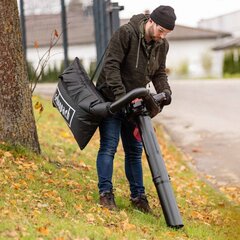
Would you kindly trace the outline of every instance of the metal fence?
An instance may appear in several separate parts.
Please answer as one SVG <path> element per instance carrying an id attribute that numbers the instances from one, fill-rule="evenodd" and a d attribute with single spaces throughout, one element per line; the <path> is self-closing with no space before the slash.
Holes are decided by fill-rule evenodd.
<path id="1" fill-rule="evenodd" d="M 48 60 L 50 65 L 59 65 L 63 61 L 65 68 L 72 59 L 79 56 L 86 68 L 89 68 L 91 62 L 100 61 L 110 38 L 112 34 L 120 25 L 119 16 L 119 11 L 123 9 L 117 2 L 113 3 L 109 0 L 50 0 L 33 0 L 29 1 L 25 0 L 19 0 L 19 7 L 20 13 L 23 44 L 27 61 L 32 63 L 36 67 L 44 54 L 51 48 L 51 56 Z M 53 41 L 56 41 L 56 45 L 52 49 Z"/>

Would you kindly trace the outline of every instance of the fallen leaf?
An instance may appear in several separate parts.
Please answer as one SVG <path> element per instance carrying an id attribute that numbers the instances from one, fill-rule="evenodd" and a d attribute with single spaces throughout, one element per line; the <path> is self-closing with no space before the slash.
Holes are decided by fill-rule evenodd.
<path id="1" fill-rule="evenodd" d="M 11 238 L 17 238 L 18 237 L 18 233 L 15 231 L 8 231 L 7 233 L 6 231 L 6 235 L 5 233 L 6 237 Z"/>
<path id="2" fill-rule="evenodd" d="M 194 148 L 193 147 L 192 152 L 198 153 L 196 152 L 200 152 L 202 151 L 198 148 Z"/>
<path id="3" fill-rule="evenodd" d="M 35 109 L 37 110 L 41 108 L 42 104 L 40 102 L 36 102 L 34 106 Z"/>
<path id="4" fill-rule="evenodd" d="M 10 153 L 11 152 L 6 151 L 5 153 L 4 151 L 4 157 L 9 158 L 14 156 Z"/>
<path id="5" fill-rule="evenodd" d="M 93 214 L 89 213 L 90 214 L 86 214 L 86 216 L 88 223 L 93 224 L 95 222 L 95 218 Z"/>
<path id="6" fill-rule="evenodd" d="M 42 226 L 44 227 L 40 227 L 36 230 L 42 235 L 45 236 L 49 235 L 49 231 L 47 227 L 48 226 Z"/>
<path id="7" fill-rule="evenodd" d="M 126 220 L 121 222 L 121 226 L 123 230 L 135 230 L 136 229 L 136 225 L 129 223 L 128 217 Z"/>

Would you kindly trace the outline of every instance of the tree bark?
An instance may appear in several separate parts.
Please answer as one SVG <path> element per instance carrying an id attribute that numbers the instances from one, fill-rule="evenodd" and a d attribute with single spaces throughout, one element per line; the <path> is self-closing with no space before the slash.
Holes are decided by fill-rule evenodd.
<path id="1" fill-rule="evenodd" d="M 24 56 L 21 38 L 20 23 L 17 2 L 17 0 L 1 0 L 0 3 L 0 140 L 15 145 L 21 145 L 30 149 L 37 153 L 40 153 L 40 148 L 37 133 L 32 104 L 32 95 L 30 90 L 25 58 Z"/>

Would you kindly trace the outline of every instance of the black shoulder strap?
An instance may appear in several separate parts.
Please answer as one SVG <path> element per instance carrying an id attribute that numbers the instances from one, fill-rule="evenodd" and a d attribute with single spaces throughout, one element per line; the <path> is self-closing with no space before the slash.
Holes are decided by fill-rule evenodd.
<path id="1" fill-rule="evenodd" d="M 107 48 L 106 48 L 97 66 L 91 78 L 91 83 L 95 77 L 95 76 L 98 71 L 99 70 L 104 58 Z"/>
<path id="2" fill-rule="evenodd" d="M 91 81 L 93 81 L 97 73 L 100 68 L 100 67 L 102 64 L 104 57 L 106 53 L 107 48 L 106 48 L 97 66 L 91 78 Z M 126 25 L 132 34 L 134 31 L 134 29 L 132 25 L 130 24 L 126 24 Z"/>

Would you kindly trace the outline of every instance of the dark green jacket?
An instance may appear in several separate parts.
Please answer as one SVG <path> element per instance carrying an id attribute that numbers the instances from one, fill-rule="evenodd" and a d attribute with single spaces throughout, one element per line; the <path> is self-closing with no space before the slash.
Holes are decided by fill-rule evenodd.
<path id="1" fill-rule="evenodd" d="M 140 87 L 145 87 L 151 80 L 157 92 L 158 93 L 163 91 L 171 93 L 165 69 L 166 56 L 169 48 L 168 42 L 165 38 L 159 42 L 153 42 L 152 45 L 151 51 L 147 51 L 146 45 L 144 39 L 144 25 L 148 19 L 143 13 L 132 17 L 128 23 L 120 27 L 113 35 L 108 46 L 105 56 L 103 67 L 102 69 L 96 85 L 105 98 L 112 101 L 116 100 L 131 90 Z"/>

